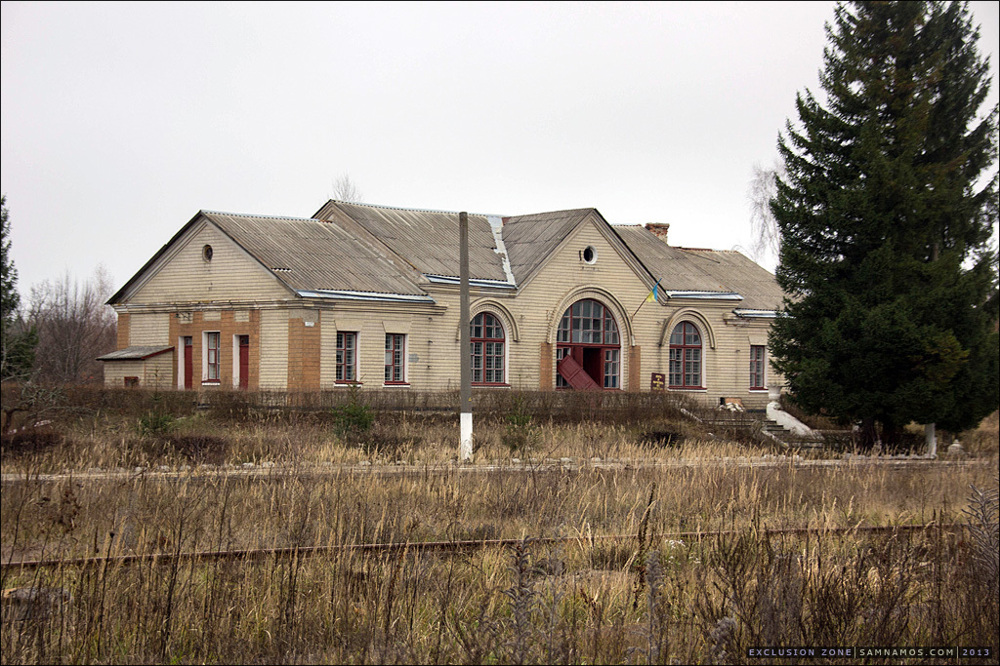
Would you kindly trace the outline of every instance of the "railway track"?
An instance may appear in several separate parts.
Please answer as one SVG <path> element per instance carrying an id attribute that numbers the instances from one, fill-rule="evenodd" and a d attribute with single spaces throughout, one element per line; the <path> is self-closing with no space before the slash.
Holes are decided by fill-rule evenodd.
<path id="1" fill-rule="evenodd" d="M 618 534 L 614 535 L 509 539 L 351 544 L 307 547 L 182 552 L 119 556 L 13 561 L 0 563 L 5 574 L 18 572 L 65 567 L 81 568 L 95 566 L 128 566 L 137 564 L 166 565 L 181 561 L 255 561 L 273 558 L 303 558 L 340 553 L 356 553 L 431 552 L 449 555 L 490 548 L 513 547 L 526 541 L 537 544 L 595 543 L 599 541 L 626 541 L 639 539 L 636 534 Z M 796 528 L 762 529 L 757 533 L 766 536 L 781 536 L 881 534 L 892 534 L 935 531 L 939 534 L 955 534 L 968 528 L 963 524 L 944 524 L 930 523 L 923 525 L 857 526 L 842 528 Z M 680 532 L 658 535 L 657 539 L 699 542 L 703 540 L 738 536 L 747 532 L 746 530 Z"/>
<path id="2" fill-rule="evenodd" d="M 825 469 L 871 467 L 893 470 L 924 468 L 954 468 L 989 465 L 989 460 L 943 460 L 923 458 L 869 458 L 857 456 L 844 459 L 811 460 L 775 456 L 760 458 L 739 457 L 714 459 L 684 459 L 660 461 L 626 461 L 582 460 L 566 458 L 496 464 L 385 464 L 375 463 L 300 465 L 291 466 L 271 464 L 210 467 L 206 466 L 171 468 L 147 468 L 103 470 L 88 470 L 50 474 L 30 473 L 7 473 L 0 475 L 0 484 L 45 483 L 64 481 L 119 481 L 135 479 L 186 481 L 220 479 L 276 480 L 291 477 L 317 477 L 347 475 L 397 476 L 402 475 L 454 474 L 506 474 L 600 470 L 617 471 L 700 468 L 712 467 L 746 469 Z"/>

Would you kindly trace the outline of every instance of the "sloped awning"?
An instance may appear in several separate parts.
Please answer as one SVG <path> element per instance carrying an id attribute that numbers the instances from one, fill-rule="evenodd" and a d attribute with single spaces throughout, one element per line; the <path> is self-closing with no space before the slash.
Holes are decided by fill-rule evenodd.
<path id="1" fill-rule="evenodd" d="M 174 350 L 174 346 L 131 346 L 100 356 L 96 360 L 102 361 L 120 361 L 143 360 Z"/>

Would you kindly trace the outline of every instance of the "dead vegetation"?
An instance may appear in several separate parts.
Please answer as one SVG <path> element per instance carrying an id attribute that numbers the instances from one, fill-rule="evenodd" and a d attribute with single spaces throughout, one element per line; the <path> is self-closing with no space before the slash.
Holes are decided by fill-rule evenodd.
<path id="1" fill-rule="evenodd" d="M 465 475 L 455 466 L 396 477 L 345 471 L 320 475 L 307 472 L 324 462 L 449 462 L 458 441 L 454 415 L 434 411 L 377 409 L 369 426 L 347 435 L 366 415 L 239 406 L 217 413 L 164 397 L 126 395 L 121 403 L 105 398 L 49 429 L 61 439 L 38 448 L 4 449 L 4 470 L 24 475 L 0 493 L 3 589 L 18 590 L 4 606 L 0 642 L 4 663 L 86 662 L 91 663 L 745 663 L 750 646 L 824 645 L 981 646 L 994 656 L 962 663 L 994 663 L 997 652 L 996 464 L 893 470 L 880 466 L 738 468 L 734 466 L 558 470 L 533 464 L 536 459 L 654 460 L 745 456 L 766 451 L 744 444 L 708 439 L 688 421 L 648 410 L 641 419 L 627 416 L 637 406 L 618 404 L 607 420 L 566 421 L 510 403 L 514 419 L 482 409 L 479 458 L 502 461 L 531 454 L 519 470 Z M 12 565 L 20 560 L 167 554 L 259 548 L 291 548 L 285 556 L 203 560 L 172 558 L 25 569 Z M 295 549 L 365 543 L 501 539 L 516 539 L 520 545 L 447 554 L 408 547 L 385 553 L 347 550 L 297 557 Z M 81 479 L 33 480 L 36 472 L 97 468 L 132 471 L 105 483 Z M 218 465 L 269 461 L 292 467 L 292 472 L 269 480 L 229 473 Z M 871 525 L 931 526 L 882 535 L 850 530 Z M 161 465 L 190 472 L 159 479 L 136 470 Z M 729 530 L 722 539 L 673 534 Z M 399 444 L 390 450 L 364 445 L 391 437 Z M 816 528 L 806 536 L 777 531 L 791 526 Z M 511 446 L 504 438 L 521 431 L 528 445 Z M 934 527 L 957 522 L 970 524 L 956 533 Z M 197 475 L 197 465 L 215 466 L 213 475 Z M 541 542 L 546 537 L 572 537 L 561 545 Z"/>

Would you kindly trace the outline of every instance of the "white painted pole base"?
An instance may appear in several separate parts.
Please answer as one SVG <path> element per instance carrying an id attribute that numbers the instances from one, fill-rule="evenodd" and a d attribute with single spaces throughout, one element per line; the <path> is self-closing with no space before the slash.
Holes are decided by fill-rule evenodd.
<path id="1" fill-rule="evenodd" d="M 460 412 L 460 460 L 464 462 L 472 459 L 473 447 L 472 441 L 473 435 L 473 416 L 471 412 Z"/>
<path id="2" fill-rule="evenodd" d="M 926 455 L 930 458 L 936 458 L 937 452 L 936 425 L 933 423 L 925 424 Z"/>

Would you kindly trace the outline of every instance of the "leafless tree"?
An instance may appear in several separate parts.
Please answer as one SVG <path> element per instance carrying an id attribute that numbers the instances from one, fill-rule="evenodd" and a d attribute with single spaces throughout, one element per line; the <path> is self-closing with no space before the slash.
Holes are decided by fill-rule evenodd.
<path id="1" fill-rule="evenodd" d="M 770 200 L 777 194 L 776 179 L 783 175 L 783 168 L 777 161 L 772 168 L 764 168 L 758 162 L 753 165 L 751 179 L 746 192 L 750 209 L 751 232 L 752 236 L 750 251 L 753 259 L 759 263 L 776 264 L 780 251 L 780 233 L 775 219 L 770 209 Z"/>
<path id="2" fill-rule="evenodd" d="M 96 357 L 114 349 L 116 342 L 116 318 L 112 309 L 105 304 L 112 291 L 112 279 L 103 267 L 98 267 L 90 278 L 81 283 L 67 274 L 54 283 L 46 281 L 32 287 L 28 320 L 38 333 L 38 342 L 35 359 L 35 374 L 39 381 L 66 383 L 93 383 L 102 381 L 103 369 Z"/>
<path id="3" fill-rule="evenodd" d="M 341 201 L 353 203 L 360 203 L 363 195 L 352 180 L 349 175 L 345 172 L 334 181 L 333 188 L 332 198 Z"/>

